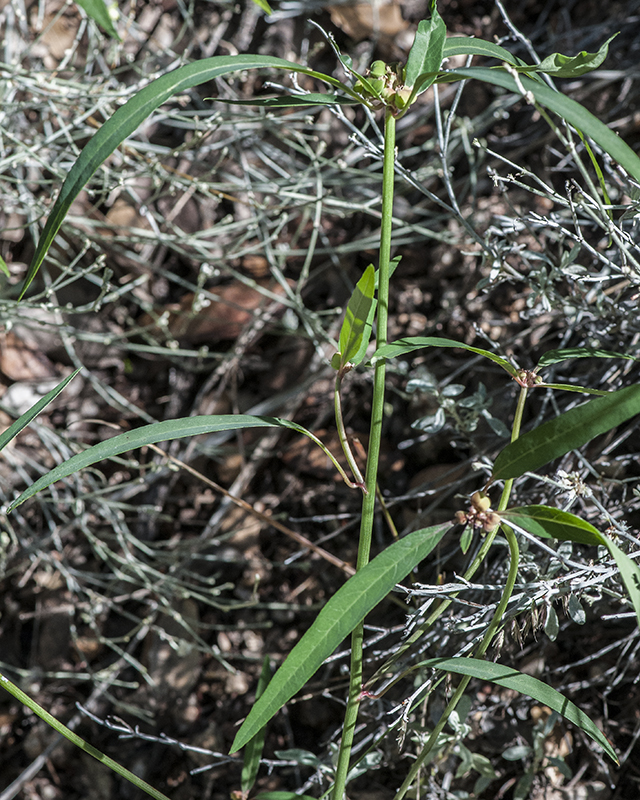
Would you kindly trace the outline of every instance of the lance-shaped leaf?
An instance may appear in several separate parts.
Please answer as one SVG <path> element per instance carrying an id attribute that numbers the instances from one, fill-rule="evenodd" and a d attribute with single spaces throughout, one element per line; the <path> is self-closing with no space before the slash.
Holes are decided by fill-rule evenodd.
<path id="1" fill-rule="evenodd" d="M 68 376 L 52 390 L 43 397 L 27 411 L 23 414 L 8 428 L 0 435 L 0 451 L 32 421 L 50 402 L 57 397 L 77 374 L 80 370 L 78 369 Z"/>
<path id="2" fill-rule="evenodd" d="M 412 89 L 418 77 L 426 73 L 435 74 L 433 78 L 441 66 L 446 38 L 446 26 L 436 8 L 436 0 L 431 0 L 430 5 L 431 17 L 427 20 L 423 20 L 419 22 L 414 41 L 408 56 L 404 84 Z M 421 84 L 421 91 L 426 90 L 432 81 Z"/>
<path id="3" fill-rule="evenodd" d="M 421 662 L 420 666 L 431 667 L 448 672 L 465 675 L 488 681 L 528 696 L 552 709 L 580 728 L 602 747 L 615 763 L 619 763 L 617 756 L 610 743 L 591 719 L 567 698 L 538 679 L 497 663 L 471 658 L 456 657 L 431 659 Z"/>
<path id="4" fill-rule="evenodd" d="M 588 545 L 602 545 L 608 549 L 615 561 L 634 608 L 640 625 L 640 568 L 637 563 L 624 553 L 612 540 L 589 523 L 568 512 L 542 505 L 533 505 L 509 509 L 501 513 L 508 524 L 522 528 L 529 533 L 539 537 L 573 541 Z"/>
<path id="5" fill-rule="evenodd" d="M 211 415 L 190 417 L 160 422 L 144 426 L 110 438 L 79 453 L 64 462 L 40 478 L 23 492 L 8 508 L 9 512 L 44 488 L 61 479 L 98 462 L 150 444 L 186 437 L 225 431 L 266 427 L 282 427 L 304 434 L 318 445 L 332 461 L 345 480 L 346 475 L 334 456 L 316 436 L 303 427 L 289 420 L 266 416 L 236 415 Z"/>
<path id="6" fill-rule="evenodd" d="M 270 56 L 236 55 L 206 58 L 179 68 L 149 83 L 109 118 L 89 141 L 75 162 L 63 184 L 60 193 L 48 218 L 27 273 L 22 291 L 22 296 L 39 270 L 43 260 L 71 205 L 83 187 L 98 168 L 119 145 L 156 109 L 174 95 L 221 76 L 249 69 L 274 68 L 309 75 L 352 96 L 353 92 L 336 79 L 286 60 Z"/>
<path id="7" fill-rule="evenodd" d="M 595 54 L 584 51 L 573 57 L 555 53 L 546 57 L 542 62 L 537 65 L 517 66 L 518 72 L 535 72 L 548 74 L 554 77 L 561 78 L 577 77 L 594 70 L 601 66 L 607 57 L 609 44 L 618 34 L 616 33 L 605 42 Z"/>
<path id="8" fill-rule="evenodd" d="M 491 480 L 499 480 L 516 478 L 528 471 L 534 471 L 551 461 L 585 444 L 595 437 L 616 427 L 640 412 L 640 384 L 613 392 L 572 409 L 545 423 L 532 431 L 526 433 L 503 449 L 496 459 Z"/>
<path id="9" fill-rule="evenodd" d="M 340 355 L 340 369 L 350 362 L 357 366 L 364 356 L 368 342 L 362 342 L 366 330 L 371 331 L 371 325 L 375 307 L 374 295 L 375 291 L 375 269 L 373 265 L 369 265 L 358 282 L 348 303 L 339 339 Z"/>
<path id="10" fill-rule="evenodd" d="M 560 116 L 583 133 L 591 138 L 627 171 L 634 178 L 640 182 L 640 158 L 624 140 L 580 104 L 559 92 L 555 91 L 545 84 L 522 75 L 519 80 L 525 92 L 531 92 L 536 101 Z M 481 67 L 459 68 L 441 75 L 437 81 L 448 82 L 464 79 L 476 79 L 501 87 L 521 95 L 521 90 L 511 75 L 500 69 Z"/>
<path id="11" fill-rule="evenodd" d="M 248 743 L 245 749 L 241 777 L 241 789 L 243 797 L 247 797 L 254 786 L 263 752 L 266 733 L 266 726 L 259 730 L 256 734 Z M 271 668 L 269 656 L 265 656 L 260 677 L 256 691 L 256 699 L 258 699 L 264 692 L 271 678 Z"/>
<path id="12" fill-rule="evenodd" d="M 514 378 L 518 371 L 504 358 L 492 352 L 441 337 L 406 337 L 383 346 L 375 352 L 372 360 L 383 358 L 392 358 L 407 354 L 428 347 L 460 348 L 489 359 L 500 366 Z"/>
<path id="13" fill-rule="evenodd" d="M 375 606 L 422 560 L 435 548 L 450 527 L 449 522 L 414 532 L 394 543 L 353 576 L 330 599 L 321 611 L 310 629 L 304 634 L 270 682 L 264 694 L 257 700 L 237 734 L 230 750 L 236 752 L 246 745 L 252 738 L 313 675 L 322 664 Z"/>
<path id="14" fill-rule="evenodd" d="M 538 370 L 556 363 L 571 359 L 592 357 L 605 358 L 620 358 L 634 360 L 633 356 L 626 354 L 597 348 L 585 347 L 580 347 L 576 348 L 567 348 L 549 351 L 542 356 L 537 365 Z"/>

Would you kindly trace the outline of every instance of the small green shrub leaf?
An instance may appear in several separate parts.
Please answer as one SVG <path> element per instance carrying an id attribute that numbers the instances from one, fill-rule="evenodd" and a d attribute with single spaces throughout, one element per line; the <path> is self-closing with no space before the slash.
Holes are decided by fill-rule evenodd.
<path id="1" fill-rule="evenodd" d="M 544 630 L 549 639 L 553 642 L 556 641 L 559 631 L 559 623 L 556 611 L 552 605 L 549 605 L 546 610 L 546 617 L 544 626 Z"/>
<path id="2" fill-rule="evenodd" d="M 92 19 L 112 38 L 120 40 L 120 37 L 115 27 L 109 10 L 103 0 L 76 0 L 77 5 L 81 7 L 91 19 Z M 119 14 L 117 2 L 114 2 L 111 6 L 119 17 Z"/>
<path id="3" fill-rule="evenodd" d="M 436 347 L 459 348 L 487 358 L 500 366 L 514 378 L 518 371 L 504 358 L 492 352 L 440 337 L 407 337 L 383 346 L 375 352 L 373 359 L 398 357 L 428 347 Z"/>
<path id="4" fill-rule="evenodd" d="M 622 353 L 595 348 L 583 347 L 578 348 L 568 348 L 549 351 L 542 356 L 537 365 L 538 370 L 556 363 L 571 359 L 592 357 L 605 358 L 620 358 L 634 360 L 633 356 Z"/>
<path id="5" fill-rule="evenodd" d="M 568 512 L 542 505 L 533 505 L 508 509 L 501 513 L 507 524 L 522 528 L 530 534 L 544 538 L 552 538 L 560 540 L 568 540 L 588 545 L 601 545 L 607 548 L 613 557 L 630 598 L 640 625 L 640 568 L 636 562 L 627 555 L 607 536 L 603 534 L 589 523 Z"/>
<path id="6" fill-rule="evenodd" d="M 322 664 L 375 606 L 422 560 L 433 550 L 450 528 L 449 522 L 411 533 L 390 546 L 348 580 L 328 601 L 309 630 L 304 634 L 275 675 L 261 698 L 257 700 L 235 738 L 230 751 L 237 752 L 250 740 L 315 673 Z"/>
<path id="7" fill-rule="evenodd" d="M 73 165 L 66 178 L 39 240 L 22 289 L 22 297 L 36 275 L 71 205 L 81 190 L 98 168 L 125 139 L 155 110 L 174 95 L 221 76 L 249 69 L 268 68 L 280 69 L 303 74 L 316 78 L 352 96 L 350 89 L 336 79 L 289 61 L 275 57 L 251 55 L 234 55 L 230 56 L 216 56 L 191 63 L 170 72 L 151 82 L 114 113 L 101 127 L 86 145 Z"/>
<path id="8" fill-rule="evenodd" d="M 266 733 L 266 725 L 248 742 L 243 755 L 243 765 L 241 775 L 241 790 L 244 796 L 248 796 L 255 783 L 262 755 Z M 259 698 L 264 692 L 271 678 L 271 667 L 269 658 L 267 655 L 263 661 L 261 674 L 256 691 L 256 698 Z"/>
<path id="9" fill-rule="evenodd" d="M 23 492 L 8 508 L 8 513 L 26 500 L 53 483 L 95 463 L 150 444 L 192 436 L 217 432 L 264 427 L 284 427 L 305 435 L 321 447 L 344 478 L 344 472 L 332 454 L 316 436 L 296 423 L 284 419 L 246 415 L 212 415 L 190 417 L 160 422 L 144 426 L 113 437 L 88 448 L 67 460 L 40 478 Z"/>
<path id="10" fill-rule="evenodd" d="M 523 67 L 517 67 L 518 71 L 544 73 L 559 78 L 577 77 L 596 69 L 604 62 L 608 54 L 609 43 L 619 34 L 616 33 L 605 42 L 595 54 L 582 51 L 577 55 L 572 57 L 557 53 L 547 56 L 540 64 Z"/>
<path id="11" fill-rule="evenodd" d="M 586 733 L 603 748 L 606 753 L 618 764 L 618 758 L 610 743 L 590 718 L 569 700 L 561 694 L 538 679 L 497 663 L 471 658 L 455 657 L 432 659 L 422 662 L 420 666 L 431 667 L 453 673 L 466 675 L 488 681 L 528 696 L 556 711 Z"/>
<path id="12" fill-rule="evenodd" d="M 502 450 L 496 459 L 491 479 L 496 480 L 516 478 L 528 471 L 534 471 L 551 461 L 587 443 L 595 437 L 616 427 L 640 412 L 640 384 L 613 392 L 572 409 L 525 434 Z"/>
<path id="13" fill-rule="evenodd" d="M 51 402 L 57 397 L 77 374 L 80 370 L 78 369 L 68 376 L 52 390 L 43 397 L 27 411 L 23 414 L 8 428 L 0 435 L 0 451 L 14 438 Z"/>
<path id="14" fill-rule="evenodd" d="M 372 315 L 374 311 L 375 271 L 374 265 L 369 265 L 358 282 L 348 303 L 339 339 L 342 366 L 350 362 L 357 365 L 356 356 L 362 351 L 363 337 L 369 322 L 369 333 L 371 329 Z M 366 344 L 364 350 L 366 353 Z"/>
<path id="15" fill-rule="evenodd" d="M 425 73 L 433 73 L 433 79 L 421 85 L 421 91 L 425 91 L 433 81 L 441 65 L 446 39 L 446 26 L 437 9 L 436 0 L 430 0 L 430 18 L 419 22 L 414 41 L 408 56 L 404 84 L 409 88 L 413 88 L 417 78 Z"/>

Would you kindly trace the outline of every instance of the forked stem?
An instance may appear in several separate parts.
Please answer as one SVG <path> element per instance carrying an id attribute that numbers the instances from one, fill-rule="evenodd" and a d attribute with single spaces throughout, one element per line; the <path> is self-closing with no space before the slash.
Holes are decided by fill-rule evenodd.
<path id="1" fill-rule="evenodd" d="M 385 112 L 381 229 L 378 280 L 378 296 L 376 336 L 376 347 L 380 348 L 387 343 L 390 262 L 395 158 L 395 118 L 391 109 L 387 108 Z M 362 569 L 369 561 L 375 511 L 376 491 L 385 395 L 385 359 L 378 359 L 375 364 L 369 444 L 365 478 L 366 493 L 363 497 L 359 544 L 356 571 Z M 349 693 L 336 769 L 336 777 L 332 796 L 333 800 L 343 800 L 349 769 L 350 757 L 361 697 L 363 682 L 363 622 L 352 632 Z"/>

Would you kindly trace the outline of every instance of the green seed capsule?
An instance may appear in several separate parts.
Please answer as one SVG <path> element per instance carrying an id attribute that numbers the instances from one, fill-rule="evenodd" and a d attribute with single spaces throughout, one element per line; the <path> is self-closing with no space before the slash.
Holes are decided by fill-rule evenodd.
<path id="1" fill-rule="evenodd" d="M 373 62 L 370 68 L 369 73 L 373 78 L 380 78 L 385 75 L 387 64 L 380 60 L 378 60 Z"/>

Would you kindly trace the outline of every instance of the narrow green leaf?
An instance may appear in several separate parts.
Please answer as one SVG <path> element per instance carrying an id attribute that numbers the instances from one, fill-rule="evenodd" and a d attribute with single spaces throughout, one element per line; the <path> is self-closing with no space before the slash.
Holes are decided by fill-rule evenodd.
<path id="1" fill-rule="evenodd" d="M 518 71 L 527 72 L 536 72 L 548 74 L 554 77 L 561 78 L 577 77 L 596 69 L 604 62 L 608 54 L 609 43 L 619 34 L 617 32 L 605 42 L 595 54 L 582 51 L 577 55 L 572 57 L 557 53 L 547 56 L 539 65 L 529 65 L 525 67 L 517 67 Z"/>
<path id="2" fill-rule="evenodd" d="M 533 535 L 543 538 L 551 538 L 559 540 L 568 540 L 591 546 L 605 544 L 605 537 L 591 524 L 577 516 L 563 510 L 543 505 L 533 505 L 508 509 L 500 514 L 508 523 L 522 528 Z"/>
<path id="3" fill-rule="evenodd" d="M 76 0 L 76 2 L 87 14 L 92 19 L 110 36 L 115 39 L 120 40 L 120 37 L 115 27 L 109 10 L 104 0 Z M 117 2 L 113 2 L 111 6 L 116 12 L 116 19 L 119 15 Z"/>
<path id="4" fill-rule="evenodd" d="M 174 95 L 223 75 L 250 69 L 267 68 L 281 69 L 308 75 L 344 91 L 348 95 L 354 94 L 338 80 L 331 77 L 286 60 L 269 56 L 235 55 L 206 58 L 179 68 L 151 82 L 114 113 L 101 127 L 87 144 L 75 162 L 63 184 L 60 193 L 48 218 L 27 273 L 21 295 L 22 297 L 39 269 L 71 205 L 81 190 L 97 169 L 122 142 L 156 109 Z"/>
<path id="5" fill-rule="evenodd" d="M 606 358 L 621 358 L 634 360 L 634 357 L 630 355 L 598 348 L 584 347 L 578 347 L 576 348 L 568 348 L 549 351 L 542 356 L 537 365 L 537 370 L 570 359 L 591 357 Z"/>
<path id="6" fill-rule="evenodd" d="M 94 758 L 144 792 L 157 800 L 170 800 L 165 795 L 115 761 L 92 745 L 87 742 L 53 716 L 37 703 L 28 695 L 4 676 L 0 674 L 0 686 L 26 706 L 51 727 L 89 755 Z"/>
<path id="7" fill-rule="evenodd" d="M 616 391 L 572 409 L 549 421 L 532 431 L 526 433 L 503 449 L 495 461 L 492 480 L 498 480 L 516 478 L 528 471 L 534 471 L 551 461 L 587 443 L 595 437 L 616 427 L 640 412 L 640 384 Z"/>
<path id="8" fill-rule="evenodd" d="M 289 95 L 269 97 L 262 97 L 254 99 L 240 100 L 242 99 L 208 98 L 208 99 L 231 105 L 253 106 L 271 108 L 288 108 L 306 106 L 316 106 L 355 105 L 361 102 L 360 100 L 346 96 L 335 94 L 310 93 L 302 95 Z"/>
<path id="9" fill-rule="evenodd" d="M 492 352 L 440 337 L 407 337 L 385 345 L 375 352 L 372 360 L 397 357 L 428 347 L 460 348 L 489 359 L 503 368 L 514 378 L 518 371 L 504 358 Z"/>
<path id="10" fill-rule="evenodd" d="M 237 752 L 250 740 L 315 673 L 321 665 L 364 618 L 411 570 L 433 550 L 450 528 L 449 522 L 414 532 L 394 543 L 348 580 L 330 599 L 321 611 L 312 626 L 296 645 L 271 681 L 264 694 L 255 704 L 237 734 L 229 752 Z"/>
<path id="11" fill-rule="evenodd" d="M 268 15 L 272 15 L 272 10 L 267 0 L 252 0 L 256 5 Z"/>
<path id="12" fill-rule="evenodd" d="M 568 540 L 588 545 L 603 545 L 608 549 L 615 561 L 640 623 L 640 568 L 637 563 L 624 553 L 610 538 L 599 531 L 589 523 L 568 512 L 545 506 L 534 505 L 509 509 L 501 513 L 508 524 L 519 527 L 536 536 L 561 540 Z"/>
<path id="13" fill-rule="evenodd" d="M 256 796 L 254 800 L 314 800 L 316 799 L 306 795 L 300 795 L 294 792 L 282 791 L 270 791 L 272 792 L 261 793 Z"/>
<path id="14" fill-rule="evenodd" d="M 443 58 L 447 58 L 458 55 L 478 55 L 497 59 L 501 62 L 505 62 L 516 66 L 520 64 L 526 66 L 525 62 L 521 60 L 504 48 L 492 42 L 481 39 L 453 36 L 446 40 L 443 53 Z"/>
<path id="15" fill-rule="evenodd" d="M 10 272 L 8 267 L 5 261 L 0 254 L 0 271 L 6 275 L 8 277 L 10 277 Z"/>
<path id="16" fill-rule="evenodd" d="M 602 747 L 615 763 L 619 763 L 617 756 L 610 743 L 591 719 L 574 704 L 561 694 L 538 679 L 497 663 L 471 658 L 457 657 L 430 659 L 421 663 L 421 666 L 436 668 L 448 672 L 466 675 L 488 681 L 528 696 L 552 709 L 580 728 Z"/>
<path id="17" fill-rule="evenodd" d="M 80 370 L 78 369 L 68 376 L 52 390 L 43 397 L 27 411 L 23 414 L 8 428 L 0 435 L 0 451 L 32 421 L 51 401 L 57 397 L 77 374 Z"/>
<path id="18" fill-rule="evenodd" d="M 598 390 L 584 387 L 572 384 L 551 384 L 544 382 L 536 385 L 536 388 L 548 388 L 556 390 L 587 394 L 599 396 L 606 396 L 612 393 L 609 391 Z"/>
<path id="19" fill-rule="evenodd" d="M 263 751 L 266 732 L 266 726 L 259 730 L 256 734 L 247 744 L 244 754 L 243 761 L 243 766 L 241 774 L 241 790 L 244 796 L 248 796 L 255 783 Z M 271 678 L 271 668 L 269 656 L 265 656 L 260 677 L 256 691 L 256 699 L 258 699 L 264 692 Z"/>
<path id="20" fill-rule="evenodd" d="M 375 270 L 373 265 L 369 265 L 358 282 L 348 303 L 339 339 L 342 367 L 350 362 L 354 363 L 355 358 L 362 348 L 364 333 L 373 309 L 375 286 Z"/>
<path id="21" fill-rule="evenodd" d="M 425 73 L 434 73 L 434 77 L 441 66 L 446 38 L 446 26 L 437 9 L 436 0 L 430 0 L 430 18 L 419 22 L 414 41 L 409 53 L 406 65 L 405 86 L 412 89 L 419 76 Z M 424 91 L 434 81 L 430 81 L 426 85 L 422 83 L 421 90 Z"/>
<path id="22" fill-rule="evenodd" d="M 540 82 L 523 75 L 519 78 L 525 91 L 530 91 L 538 102 L 563 118 L 597 143 L 633 177 L 640 182 L 640 158 L 621 138 L 580 104 Z M 483 67 L 471 67 L 454 70 L 443 74 L 438 80 L 446 82 L 465 79 L 476 79 L 502 87 L 517 94 L 522 94 L 512 76 L 502 70 Z"/>
<path id="23" fill-rule="evenodd" d="M 209 416 L 198 416 L 160 422 L 144 426 L 113 437 L 91 447 L 72 457 L 41 477 L 21 494 L 8 508 L 9 512 L 44 488 L 59 480 L 100 461 L 149 444 L 192 436 L 217 432 L 262 427 L 284 427 L 303 434 L 320 446 L 336 465 L 336 460 L 327 448 L 310 432 L 296 423 L 284 419 L 246 415 L 213 415 Z"/>

